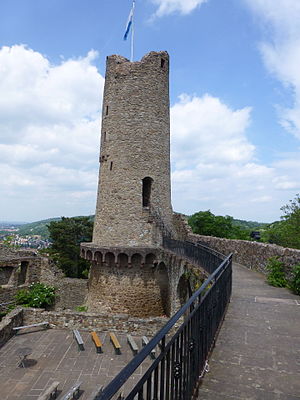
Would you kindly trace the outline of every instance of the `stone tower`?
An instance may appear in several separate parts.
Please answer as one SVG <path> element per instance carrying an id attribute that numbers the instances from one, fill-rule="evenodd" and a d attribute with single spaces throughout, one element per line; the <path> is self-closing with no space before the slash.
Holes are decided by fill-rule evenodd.
<path id="1" fill-rule="evenodd" d="M 169 100 L 169 60 L 167 52 L 150 52 L 139 62 L 130 62 L 121 56 L 111 56 L 107 58 L 107 64 L 103 102 L 99 184 L 97 204 L 93 238 L 93 243 L 103 246 L 121 246 L 130 247 L 158 246 L 160 238 L 156 228 L 158 217 L 166 227 L 171 227 L 172 216 L 170 182 L 170 145 Z"/>
<path id="2" fill-rule="evenodd" d="M 117 311 L 124 310 L 124 305 L 129 298 L 135 303 L 142 300 L 150 303 L 161 303 L 149 313 L 161 315 L 164 310 L 161 299 L 164 289 L 161 283 L 162 273 L 159 279 L 153 275 L 153 266 L 157 265 L 159 249 L 164 235 L 171 235 L 173 230 L 170 179 L 170 128 L 169 105 L 169 58 L 167 52 L 151 52 L 143 57 L 140 62 L 131 62 L 118 55 L 108 56 L 107 61 L 102 116 L 99 183 L 96 211 L 92 243 L 82 243 L 82 256 L 92 261 L 90 280 L 89 304 L 98 304 L 101 310 L 114 311 L 113 304 L 118 303 Z M 147 297 L 151 292 L 157 295 L 155 299 Z M 112 281 L 114 290 L 115 296 L 111 299 Z M 130 307 L 125 306 L 125 312 L 131 312 Z M 137 279 L 134 284 L 134 290 L 132 279 Z M 101 285 L 106 279 L 106 286 Z"/>

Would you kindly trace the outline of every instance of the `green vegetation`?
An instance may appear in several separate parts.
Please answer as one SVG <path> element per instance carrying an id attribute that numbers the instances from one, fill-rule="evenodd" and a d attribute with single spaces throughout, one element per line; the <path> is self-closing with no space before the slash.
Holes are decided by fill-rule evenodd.
<path id="1" fill-rule="evenodd" d="M 44 308 L 48 307 L 54 304 L 55 298 L 55 288 L 41 283 L 32 283 L 28 289 L 22 289 L 16 294 L 15 298 L 17 304 L 27 307 Z"/>
<path id="2" fill-rule="evenodd" d="M 89 268 L 90 264 L 85 260 L 80 257 L 80 242 L 90 242 L 92 238 L 93 222 L 91 217 L 76 217 L 70 218 L 62 217 L 60 221 L 52 221 L 48 226 L 51 242 L 52 240 L 52 247 L 48 249 L 49 253 L 59 268 L 63 270 L 66 276 L 76 278 L 87 278 Z"/>
<path id="3" fill-rule="evenodd" d="M 49 219 L 43 220 L 31 223 L 28 223 L 23 225 L 19 227 L 18 234 L 22 236 L 29 235 L 39 235 L 44 239 L 48 239 L 49 235 L 48 224 L 54 221 L 58 221 L 62 218 L 51 218 Z"/>
<path id="4" fill-rule="evenodd" d="M 266 270 L 268 271 L 267 278 L 267 282 L 271 285 L 277 287 L 286 287 L 287 285 L 287 281 L 285 277 L 284 264 L 284 263 L 280 261 L 278 257 L 271 257 L 268 262 L 266 266 Z"/>
<path id="5" fill-rule="evenodd" d="M 292 277 L 289 286 L 290 288 L 295 294 L 300 295 L 300 265 L 296 265 L 295 267 L 294 265 L 292 272 Z"/>
<path id="6" fill-rule="evenodd" d="M 271 243 L 277 244 L 286 247 L 300 249 L 300 198 L 298 193 L 295 198 L 286 205 L 281 208 L 284 213 L 285 214 L 281 217 L 281 221 L 276 222 L 270 225 L 266 233 L 266 240 Z"/>
<path id="7" fill-rule="evenodd" d="M 75 309 L 76 311 L 81 312 L 87 312 L 88 308 L 88 307 L 83 305 L 81 306 L 76 306 Z"/>
<path id="8" fill-rule="evenodd" d="M 255 222 L 238 220 L 234 220 L 232 216 L 216 216 L 209 211 L 201 211 L 196 213 L 189 217 L 188 222 L 192 229 L 194 233 L 204 235 L 234 239 L 250 240 L 250 234 L 254 227 L 256 229 L 265 224 L 260 224 Z"/>
<path id="9" fill-rule="evenodd" d="M 286 267 L 282 261 L 280 261 L 279 257 L 272 257 L 268 260 L 268 264 L 266 266 L 266 270 L 268 271 L 267 278 L 267 282 L 271 285 L 277 287 L 286 287 L 292 290 L 295 294 L 300 295 L 300 265 L 296 265 L 293 267 L 290 279 L 287 279 L 285 273 Z"/>

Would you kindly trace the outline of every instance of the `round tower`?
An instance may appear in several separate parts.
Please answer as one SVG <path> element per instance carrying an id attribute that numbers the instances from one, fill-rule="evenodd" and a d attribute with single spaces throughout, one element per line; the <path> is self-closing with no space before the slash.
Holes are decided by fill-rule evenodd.
<path id="1" fill-rule="evenodd" d="M 169 105 L 169 58 L 167 52 L 151 52 L 142 58 L 141 62 L 131 62 L 120 56 L 115 55 L 107 57 L 107 63 L 103 101 L 99 180 L 97 204 L 93 236 L 93 243 L 101 246 L 142 247 L 156 246 L 160 244 L 162 231 L 167 232 L 171 230 L 172 222 L 172 215 L 170 181 L 170 128 Z"/>
<path id="2" fill-rule="evenodd" d="M 152 52 L 144 56 L 140 62 L 132 62 L 118 55 L 108 56 L 107 63 L 103 102 L 100 155 L 100 167 L 97 202 L 92 243 L 81 243 L 81 256 L 92 262 L 89 278 L 89 290 L 86 303 L 90 311 L 101 311 L 107 313 L 123 312 L 138 316 L 158 316 L 170 313 L 170 301 L 167 268 L 163 261 L 161 246 L 163 237 L 173 235 L 170 178 L 170 127 L 169 104 L 169 58 L 167 52 Z"/>

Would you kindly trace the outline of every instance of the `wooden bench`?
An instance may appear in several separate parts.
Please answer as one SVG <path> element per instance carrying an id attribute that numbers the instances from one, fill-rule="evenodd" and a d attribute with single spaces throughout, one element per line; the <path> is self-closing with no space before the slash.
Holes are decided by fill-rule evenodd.
<path id="1" fill-rule="evenodd" d="M 58 393 L 57 388 L 58 390 L 58 386 L 60 383 L 61 382 L 55 381 L 44 391 L 44 393 L 39 396 L 37 400 L 52 400 L 56 399 Z"/>
<path id="2" fill-rule="evenodd" d="M 23 326 L 15 327 L 13 329 L 14 331 L 18 331 L 23 329 L 37 327 L 43 327 L 48 328 L 49 326 L 49 322 L 47 321 L 39 323 Z"/>
<path id="3" fill-rule="evenodd" d="M 84 345 L 83 340 L 78 330 L 76 329 L 74 330 L 73 331 L 73 335 L 77 342 L 79 350 L 83 351 L 84 349 Z"/>
<path id="4" fill-rule="evenodd" d="M 82 383 L 83 382 L 78 382 L 80 383 L 75 384 L 67 393 L 61 400 L 79 399 L 77 398 L 79 398 L 80 391 L 80 387 Z"/>
<path id="5" fill-rule="evenodd" d="M 115 334 L 114 333 L 110 333 L 110 339 L 115 349 L 116 353 L 117 354 L 121 354 L 121 346 Z"/>
<path id="6" fill-rule="evenodd" d="M 92 331 L 91 334 L 92 339 L 96 347 L 97 351 L 97 353 L 102 353 L 102 343 L 100 339 L 95 331 Z"/>
<path id="7" fill-rule="evenodd" d="M 129 333 L 127 336 L 127 340 L 134 354 L 137 354 L 139 349 L 138 350 L 138 346 L 133 338 Z"/>
<path id="8" fill-rule="evenodd" d="M 145 346 L 149 343 L 149 341 L 147 337 L 145 336 L 143 336 L 142 339 L 142 345 Z M 152 349 L 150 355 L 152 359 L 153 357 L 153 360 L 156 356 L 155 353 L 156 353 L 155 349 L 156 348 Z"/>

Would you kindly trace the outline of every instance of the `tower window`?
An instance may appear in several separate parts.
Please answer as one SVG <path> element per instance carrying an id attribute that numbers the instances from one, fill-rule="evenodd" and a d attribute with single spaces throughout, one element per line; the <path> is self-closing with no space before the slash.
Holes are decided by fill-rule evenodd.
<path id="1" fill-rule="evenodd" d="M 161 62 L 161 68 L 163 68 L 165 64 L 165 61 L 162 57 Z"/>
<path id="2" fill-rule="evenodd" d="M 112 170 L 113 166 L 113 162 L 111 160 L 110 165 L 110 172 Z"/>
<path id="3" fill-rule="evenodd" d="M 108 113 L 108 106 L 106 106 L 105 114 L 107 117 Z"/>
<path id="4" fill-rule="evenodd" d="M 149 177 L 145 177 L 142 181 L 142 193 L 143 203 L 143 207 L 148 207 L 150 206 L 151 192 L 151 188 L 153 180 L 153 179 Z"/>

